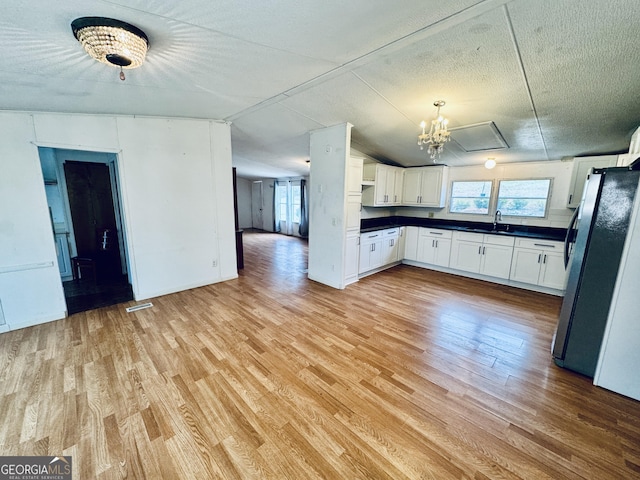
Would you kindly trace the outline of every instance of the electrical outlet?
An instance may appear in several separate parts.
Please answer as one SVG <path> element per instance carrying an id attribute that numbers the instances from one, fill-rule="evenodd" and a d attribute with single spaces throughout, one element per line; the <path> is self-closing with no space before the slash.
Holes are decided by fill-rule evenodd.
<path id="1" fill-rule="evenodd" d="M 212 267 L 217 267 L 217 260 L 214 259 L 212 262 Z"/>
<path id="2" fill-rule="evenodd" d="M 434 218 L 434 212 L 428 212 L 428 218 Z"/>

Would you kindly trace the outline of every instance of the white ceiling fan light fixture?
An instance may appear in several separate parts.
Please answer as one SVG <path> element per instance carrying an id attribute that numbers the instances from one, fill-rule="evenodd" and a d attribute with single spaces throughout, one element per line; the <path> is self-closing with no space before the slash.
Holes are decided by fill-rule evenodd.
<path id="1" fill-rule="evenodd" d="M 102 17 L 81 17 L 74 20 L 71 25 L 74 36 L 80 42 L 87 53 L 96 60 L 106 64 L 120 68 L 120 80 L 125 80 L 123 69 L 137 68 L 142 65 L 150 45 L 148 38 L 142 30 L 135 26 L 119 20 Z"/>
<path id="2" fill-rule="evenodd" d="M 440 108 L 445 105 L 445 100 L 436 100 L 433 105 L 437 108 L 436 118 L 431 121 L 431 125 L 428 132 L 425 130 L 427 125 L 425 121 L 421 121 L 422 134 L 418 135 L 418 144 L 423 151 L 425 145 L 427 145 L 427 152 L 435 164 L 436 157 L 439 158 L 443 150 L 445 143 L 450 140 L 450 133 L 448 129 L 449 120 L 440 115 Z"/>

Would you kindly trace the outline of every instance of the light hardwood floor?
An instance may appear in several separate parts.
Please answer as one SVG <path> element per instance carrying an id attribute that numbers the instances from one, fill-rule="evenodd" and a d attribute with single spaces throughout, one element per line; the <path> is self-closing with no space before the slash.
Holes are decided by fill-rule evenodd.
<path id="1" fill-rule="evenodd" d="M 306 245 L 301 240 L 272 234 L 245 234 L 245 269 L 236 280 L 153 299 L 154 308 L 126 314 L 125 304 L 77 314 L 64 320 L 0 335 L 0 455 L 73 455 L 74 480 L 125 478 L 169 479 L 250 478 L 287 479 L 549 478 L 640 479 L 640 403 L 593 386 L 589 379 L 554 366 L 549 348 L 561 299 L 403 265 L 366 278 L 340 292 L 306 279 Z"/>

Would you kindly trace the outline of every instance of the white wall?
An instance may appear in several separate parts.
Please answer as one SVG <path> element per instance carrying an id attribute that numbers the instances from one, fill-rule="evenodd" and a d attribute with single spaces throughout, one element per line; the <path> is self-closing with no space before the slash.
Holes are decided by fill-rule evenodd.
<path id="1" fill-rule="evenodd" d="M 523 224 L 562 228 L 566 228 L 571 217 L 573 210 L 566 207 L 573 163 L 562 161 L 509 163 L 496 166 L 492 171 L 482 166 L 450 167 L 447 189 L 447 202 L 444 208 L 398 207 L 394 209 L 369 207 L 363 208 L 362 218 L 369 218 L 395 215 L 421 217 L 428 217 L 430 212 L 434 218 L 464 221 L 492 222 L 495 207 L 492 203 L 490 215 L 476 215 L 449 213 L 449 194 L 452 181 L 477 180 L 494 180 L 494 199 L 499 179 L 507 179 L 553 178 L 552 188 L 547 219 L 537 219 L 509 218 L 504 221 L 513 224 Z"/>
<path id="2" fill-rule="evenodd" d="M 117 153 L 123 215 L 135 298 L 139 300 L 236 277 L 230 134 L 229 125 L 208 120 L 7 112 L 0 112 L 0 171 L 0 300 L 6 323 L 5 331 L 65 317 L 66 310 L 49 217 L 37 146 Z"/>

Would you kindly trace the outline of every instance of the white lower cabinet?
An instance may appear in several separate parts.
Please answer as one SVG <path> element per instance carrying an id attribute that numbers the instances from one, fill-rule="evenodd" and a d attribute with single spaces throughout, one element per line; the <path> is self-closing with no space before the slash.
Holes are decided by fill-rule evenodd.
<path id="1" fill-rule="evenodd" d="M 381 266 L 382 264 L 383 240 L 381 231 L 375 231 L 377 232 L 372 232 L 361 234 L 360 241 L 359 273 L 363 273 Z"/>
<path id="2" fill-rule="evenodd" d="M 514 241 L 514 237 L 498 235 L 453 231 L 451 246 L 450 267 L 456 269 L 503 279 L 509 279 Z"/>
<path id="3" fill-rule="evenodd" d="M 345 279 L 345 285 L 352 283 L 358 280 L 359 266 L 360 235 L 357 231 L 356 233 L 348 233 L 346 237 L 345 267 L 344 277 Z"/>
<path id="4" fill-rule="evenodd" d="M 564 246 L 562 242 L 547 241 L 531 239 L 517 239 L 514 250 L 510 279 L 514 281 L 563 290 L 566 282 L 566 272 L 564 266 L 563 250 Z"/>
<path id="5" fill-rule="evenodd" d="M 399 238 L 400 228 L 387 229 L 360 234 L 360 255 L 358 272 L 361 274 L 396 262 L 400 259 L 400 243 Z"/>
<path id="6" fill-rule="evenodd" d="M 399 243 L 399 228 L 383 230 L 382 255 L 382 265 L 390 264 L 398 261 Z"/>
<path id="7" fill-rule="evenodd" d="M 418 247 L 419 235 L 421 228 L 414 226 L 406 226 L 405 229 L 405 237 L 404 254 L 403 258 L 407 260 L 418 261 Z"/>
<path id="8" fill-rule="evenodd" d="M 417 252 L 417 261 L 424 263 L 445 267 L 449 267 L 449 260 L 451 248 L 452 231 L 427 228 L 420 228 Z"/>

